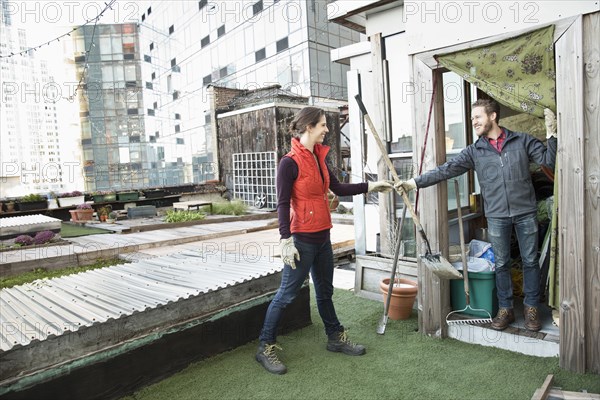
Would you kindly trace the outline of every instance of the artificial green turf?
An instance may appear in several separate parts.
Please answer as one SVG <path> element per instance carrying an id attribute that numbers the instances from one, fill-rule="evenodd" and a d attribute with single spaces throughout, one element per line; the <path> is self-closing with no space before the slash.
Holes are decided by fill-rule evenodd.
<path id="1" fill-rule="evenodd" d="M 554 385 L 568 391 L 586 390 L 591 393 L 600 393 L 600 380 L 597 375 L 581 375 L 558 369 L 558 358 L 542 358 L 523 355 L 503 350 L 464 343 L 451 339 L 440 340 L 423 336 L 416 332 L 417 324 L 416 313 L 407 321 L 389 321 L 384 335 L 376 335 L 376 327 L 383 311 L 382 303 L 358 298 L 348 291 L 336 289 L 334 299 L 339 317 L 349 331 L 350 338 L 367 346 L 367 354 L 359 358 L 326 351 L 323 325 L 317 313 L 313 295 L 311 302 L 313 325 L 277 339 L 284 351 L 279 353 L 288 370 L 286 375 L 279 376 L 268 373 L 254 359 L 257 341 L 192 365 L 178 374 L 137 392 L 126 400 L 167 399 L 171 400 L 226 399 L 500 399 L 530 399 L 537 388 L 541 386 L 548 374 L 554 374 Z"/>
<path id="2" fill-rule="evenodd" d="M 111 231 L 103 229 L 78 225 L 74 224 L 62 223 L 60 232 L 61 238 L 66 238 L 83 236 L 95 234 L 102 234 L 111 233 Z"/>

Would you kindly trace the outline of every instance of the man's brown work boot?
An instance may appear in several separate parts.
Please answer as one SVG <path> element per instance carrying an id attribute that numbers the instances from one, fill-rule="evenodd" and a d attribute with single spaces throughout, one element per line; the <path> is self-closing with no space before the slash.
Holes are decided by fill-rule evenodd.
<path id="1" fill-rule="evenodd" d="M 539 319 L 538 311 L 537 307 L 531 307 L 525 305 L 524 310 L 525 328 L 528 330 L 538 332 L 541 328 L 541 323 Z"/>
<path id="2" fill-rule="evenodd" d="M 497 314 L 493 319 L 491 324 L 491 328 L 500 331 L 506 329 L 509 325 L 511 323 L 515 321 L 514 312 L 512 308 L 500 308 Z"/>

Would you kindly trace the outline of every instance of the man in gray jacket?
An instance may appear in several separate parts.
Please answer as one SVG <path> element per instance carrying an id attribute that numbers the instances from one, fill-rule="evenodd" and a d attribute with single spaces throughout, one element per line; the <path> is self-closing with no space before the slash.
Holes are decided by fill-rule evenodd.
<path id="1" fill-rule="evenodd" d="M 548 148 L 541 141 L 530 135 L 511 131 L 498 125 L 500 114 L 499 104 L 493 100 L 479 99 L 472 106 L 472 126 L 479 139 L 467 147 L 454 159 L 413 179 L 397 183 L 394 188 L 408 192 L 417 188 L 424 188 L 457 176 L 473 169 L 476 171 L 484 204 L 484 211 L 488 225 L 488 236 L 494 252 L 496 265 L 496 281 L 499 310 L 491 325 L 492 329 L 503 330 L 514 320 L 510 248 L 512 229 L 515 228 L 523 266 L 524 307 L 525 329 L 538 332 L 541 328 L 538 312 L 540 272 L 538 262 L 538 227 L 536 215 L 537 209 L 535 194 L 528 163 L 533 162 L 554 169 L 557 144 L 556 131 L 556 118 L 550 109 L 544 109 Z"/>

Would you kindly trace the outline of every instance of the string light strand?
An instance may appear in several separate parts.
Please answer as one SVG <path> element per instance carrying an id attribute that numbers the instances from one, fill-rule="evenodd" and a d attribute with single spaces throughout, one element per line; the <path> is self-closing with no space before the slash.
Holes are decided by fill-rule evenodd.
<path id="1" fill-rule="evenodd" d="M 9 58 L 17 56 L 23 56 L 28 54 L 32 51 L 36 51 L 44 46 L 48 46 L 55 42 L 60 42 L 60 40 L 66 37 L 70 37 L 73 32 L 93 22 L 95 25 L 98 21 L 108 9 L 112 10 L 112 7 L 117 0 L 112 0 L 108 3 L 104 3 L 105 7 L 96 17 L 86 21 L 85 23 L 79 26 L 73 28 L 69 31 L 53 39 L 30 48 L 21 51 L 16 53 L 12 52 L 9 54 L 0 54 L 0 58 Z"/>

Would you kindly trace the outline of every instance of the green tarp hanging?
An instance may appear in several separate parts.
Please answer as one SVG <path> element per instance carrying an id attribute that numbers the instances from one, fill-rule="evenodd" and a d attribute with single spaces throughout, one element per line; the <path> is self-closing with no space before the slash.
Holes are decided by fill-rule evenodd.
<path id="1" fill-rule="evenodd" d="M 487 45 L 442 55 L 437 55 L 436 58 L 441 65 L 456 73 L 464 79 L 477 87 L 505 106 L 540 117 L 544 117 L 543 108 L 549 108 L 556 113 L 555 82 L 555 65 L 553 36 L 554 32 L 554 24 L 547 27 L 505 40 Z"/>

